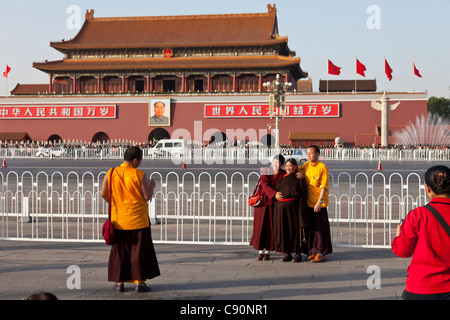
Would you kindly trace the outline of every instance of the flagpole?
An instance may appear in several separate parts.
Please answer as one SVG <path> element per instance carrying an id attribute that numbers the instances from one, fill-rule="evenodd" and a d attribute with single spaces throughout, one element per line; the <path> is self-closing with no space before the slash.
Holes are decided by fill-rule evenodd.
<path id="1" fill-rule="evenodd" d="M 5 97 L 7 97 L 8 87 L 8 73 L 6 73 L 5 86 Z M 7 70 L 8 63 L 6 61 L 6 69 L 4 70 Z"/>
<path id="2" fill-rule="evenodd" d="M 413 81 L 413 92 L 415 92 L 415 78 L 414 71 L 412 75 Z M 413 53 L 413 69 L 415 66 L 415 56 Z"/>
<path id="3" fill-rule="evenodd" d="M 329 66 L 328 68 L 329 62 L 329 55 L 327 58 L 327 95 L 328 93 L 328 79 L 329 69 L 328 71 Z"/>
<path id="4" fill-rule="evenodd" d="M 383 78 L 383 90 L 385 94 L 386 91 L 385 80 L 386 76 L 386 74 Z M 385 59 L 384 63 L 385 69 L 386 67 L 386 58 L 384 54 L 384 61 Z"/>
<path id="5" fill-rule="evenodd" d="M 357 93 L 357 71 L 356 69 L 358 68 L 355 68 L 355 93 Z M 357 63 L 357 55 L 355 55 L 355 63 Z"/>

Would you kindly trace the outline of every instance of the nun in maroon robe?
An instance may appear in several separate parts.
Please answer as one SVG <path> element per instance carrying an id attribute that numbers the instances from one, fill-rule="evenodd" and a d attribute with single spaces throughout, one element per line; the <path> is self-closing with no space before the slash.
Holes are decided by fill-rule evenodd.
<path id="1" fill-rule="evenodd" d="M 307 210 L 307 187 L 305 177 L 300 178 L 296 177 L 297 163 L 295 159 L 287 159 L 285 168 L 287 173 L 281 178 L 276 187 L 277 192 L 273 215 L 274 239 L 275 251 L 284 253 L 282 261 L 286 262 L 289 261 L 300 262 L 302 250 L 306 250 L 306 245 L 302 246 L 303 238 L 302 231 L 306 231 L 309 225 Z M 291 253 L 295 253 L 294 259 Z"/>
<path id="2" fill-rule="evenodd" d="M 261 187 L 261 191 L 263 195 L 263 201 L 262 206 L 254 208 L 253 232 L 250 244 L 255 249 L 260 251 L 256 260 L 270 260 L 270 251 L 274 251 L 273 232 L 273 211 L 274 207 L 276 190 L 275 191 L 276 186 L 281 178 L 286 172 L 281 168 L 284 163 L 284 156 L 278 155 L 274 157 L 271 168 L 263 168 L 260 179 Z"/>

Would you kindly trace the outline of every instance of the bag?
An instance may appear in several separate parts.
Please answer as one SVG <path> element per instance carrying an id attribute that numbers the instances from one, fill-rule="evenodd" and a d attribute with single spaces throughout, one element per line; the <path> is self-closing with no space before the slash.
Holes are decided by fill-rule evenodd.
<path id="1" fill-rule="evenodd" d="M 263 206 L 263 196 L 261 187 L 260 182 L 261 178 L 259 178 L 259 179 L 252 195 L 253 196 L 250 196 L 248 201 L 248 205 L 252 207 L 259 207 Z"/>
<path id="2" fill-rule="evenodd" d="M 423 206 L 430 211 L 438 221 L 450 237 L 450 227 L 443 218 L 438 211 L 434 207 L 429 204 Z M 448 203 L 444 203 L 442 204 L 446 204 Z"/>
<path id="3" fill-rule="evenodd" d="M 114 169 L 115 168 L 112 168 L 110 173 L 109 190 L 109 199 L 108 214 L 108 218 L 103 225 L 102 231 L 102 235 L 107 245 L 111 245 L 114 243 L 115 237 L 115 231 L 113 227 L 113 225 L 111 221 L 111 209 L 112 189 L 112 176 Z"/>
<path id="4" fill-rule="evenodd" d="M 114 235 L 115 237 L 114 229 L 112 223 L 110 219 L 107 219 L 103 225 L 102 234 L 106 244 L 108 245 L 112 245 L 114 242 Z"/>

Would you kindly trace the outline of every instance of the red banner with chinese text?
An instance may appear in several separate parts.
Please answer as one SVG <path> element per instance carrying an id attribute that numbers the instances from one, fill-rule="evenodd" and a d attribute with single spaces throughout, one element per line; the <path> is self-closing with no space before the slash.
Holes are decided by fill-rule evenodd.
<path id="1" fill-rule="evenodd" d="M 220 104 L 205 104 L 205 118 L 265 118 L 270 117 L 269 110 L 269 105 L 262 104 L 244 105 Z M 285 117 L 292 118 L 331 117 L 340 117 L 340 103 L 306 103 L 298 104 L 290 103 L 286 105 L 286 110 Z"/>
<path id="2" fill-rule="evenodd" d="M 112 119 L 116 118 L 116 105 L 36 105 L 0 105 L 0 119 Z"/>

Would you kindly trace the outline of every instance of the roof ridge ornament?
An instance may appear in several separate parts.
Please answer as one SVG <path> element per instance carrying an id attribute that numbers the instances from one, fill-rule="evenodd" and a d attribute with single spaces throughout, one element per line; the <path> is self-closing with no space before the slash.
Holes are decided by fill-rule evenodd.
<path id="1" fill-rule="evenodd" d="M 85 19 L 88 21 L 92 21 L 94 18 L 94 9 L 90 9 L 92 10 L 86 10 Z"/>
<path id="2" fill-rule="evenodd" d="M 268 10 L 268 15 L 274 17 L 274 21 L 271 34 L 270 33 L 270 38 L 273 39 L 278 39 L 279 37 L 278 24 L 277 17 L 277 13 L 276 4 L 270 5 L 272 4 L 268 4 L 267 6 Z"/>

